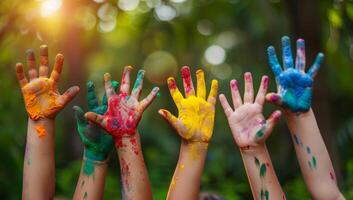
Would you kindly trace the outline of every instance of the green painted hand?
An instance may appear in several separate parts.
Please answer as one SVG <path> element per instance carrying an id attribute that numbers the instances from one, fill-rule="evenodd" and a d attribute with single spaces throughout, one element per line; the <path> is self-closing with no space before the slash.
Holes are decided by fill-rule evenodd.
<path id="1" fill-rule="evenodd" d="M 102 161 L 106 159 L 114 146 L 113 138 L 108 134 L 101 128 L 85 119 L 83 110 L 77 106 L 72 107 L 75 111 L 75 115 L 77 122 L 77 129 L 81 139 L 84 144 L 85 148 L 84 154 L 86 159 L 89 159 L 95 161 Z M 101 105 L 98 104 L 97 97 L 94 90 L 94 86 L 93 82 L 87 82 L 87 98 L 89 109 L 92 112 L 99 114 L 104 114 L 107 109 L 107 98 L 104 94 Z M 118 82 L 114 81 L 112 83 L 115 90 L 118 86 Z"/>

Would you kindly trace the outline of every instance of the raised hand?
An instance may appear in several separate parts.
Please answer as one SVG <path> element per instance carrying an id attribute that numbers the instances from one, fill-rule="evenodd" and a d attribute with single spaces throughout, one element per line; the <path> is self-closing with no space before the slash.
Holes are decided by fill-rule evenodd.
<path id="1" fill-rule="evenodd" d="M 77 106 L 72 107 L 75 111 L 75 117 L 77 121 L 77 129 L 80 137 L 85 147 L 85 157 L 89 159 L 94 160 L 102 161 L 106 159 L 114 146 L 114 143 L 112 137 L 99 127 L 85 119 L 83 110 Z M 106 94 L 105 96 L 104 94 L 101 105 L 99 105 L 97 97 L 95 93 L 95 88 L 93 82 L 89 81 L 91 82 L 87 82 L 87 98 L 88 106 L 90 111 L 99 114 L 105 114 L 108 106 Z M 112 83 L 115 90 L 117 89 L 118 85 L 117 81 L 113 81 Z"/>
<path id="2" fill-rule="evenodd" d="M 108 73 L 104 74 L 105 88 L 108 99 L 108 110 L 104 115 L 93 112 L 89 112 L 84 115 L 89 120 L 105 129 L 108 133 L 112 135 L 118 147 L 119 147 L 122 137 L 129 137 L 135 134 L 137 126 L 139 122 L 144 111 L 154 99 L 159 90 L 158 86 L 154 88 L 151 92 L 146 98 L 139 102 L 138 100 L 141 94 L 142 89 L 143 85 L 144 70 L 139 70 L 135 84 L 132 90 L 131 94 L 129 93 L 130 83 L 130 74 L 132 67 L 130 66 L 125 66 L 123 74 L 120 89 L 120 94 L 116 94 L 113 87 L 110 74 Z"/>
<path id="3" fill-rule="evenodd" d="M 23 67 L 23 63 L 16 63 L 16 72 L 17 78 L 20 84 L 24 99 L 25 103 L 25 106 L 29 116 L 33 120 L 37 120 L 41 118 L 49 118 L 53 119 L 60 110 L 68 103 L 72 100 L 79 91 L 79 87 L 75 86 L 70 88 L 61 96 L 58 90 L 58 84 L 60 76 L 62 69 L 64 58 L 62 54 L 57 54 L 53 70 L 49 79 L 48 76 L 49 72 L 48 61 L 48 49 L 46 45 L 42 45 L 40 48 L 40 57 L 39 76 L 36 68 L 35 57 L 33 52 L 31 49 L 27 50 L 27 56 L 28 74 L 30 79 L 29 83 L 24 74 Z"/>
<path id="4" fill-rule="evenodd" d="M 305 71 L 305 45 L 303 39 L 297 39 L 297 54 L 294 68 L 294 62 L 292 56 L 289 37 L 285 36 L 282 39 L 283 71 L 279 63 L 273 46 L 268 47 L 267 51 L 268 55 L 269 63 L 275 76 L 278 87 L 277 93 L 271 93 L 266 96 L 267 100 L 293 112 L 307 112 L 311 106 L 312 94 L 313 80 L 322 62 L 324 55 L 321 53 L 318 54 L 313 64 L 306 74 Z"/>
<path id="5" fill-rule="evenodd" d="M 195 92 L 190 73 L 190 67 L 184 66 L 181 70 L 184 85 L 185 95 L 185 99 L 182 95 L 176 85 L 175 79 L 171 77 L 168 80 L 168 86 L 172 97 L 178 109 L 178 117 L 176 117 L 168 111 L 164 109 L 159 110 L 159 114 L 163 116 L 184 140 L 195 142 L 209 142 L 212 136 L 214 123 L 215 107 L 218 84 L 217 80 L 212 80 L 211 89 L 208 97 L 206 101 L 206 87 L 204 77 L 204 72 L 201 70 L 197 70 L 196 74 L 197 78 L 197 95 Z"/>
<path id="6" fill-rule="evenodd" d="M 238 84 L 236 80 L 231 80 L 230 84 L 234 110 L 230 106 L 225 96 L 222 94 L 219 96 L 221 104 L 223 108 L 225 113 L 234 138 L 237 144 L 241 148 L 257 147 L 259 144 L 263 144 L 270 134 L 275 124 L 279 119 L 281 115 L 280 111 L 273 112 L 271 116 L 266 120 L 263 115 L 263 106 L 265 99 L 265 95 L 267 91 L 269 80 L 268 76 L 263 76 L 259 90 L 254 102 L 254 95 L 253 82 L 251 73 L 248 72 L 244 74 L 245 83 L 244 102 L 242 100 L 238 88 Z"/>

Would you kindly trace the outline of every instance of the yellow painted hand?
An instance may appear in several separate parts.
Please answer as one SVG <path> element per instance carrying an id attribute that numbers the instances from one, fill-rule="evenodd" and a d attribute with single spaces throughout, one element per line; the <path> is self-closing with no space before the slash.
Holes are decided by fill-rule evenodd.
<path id="1" fill-rule="evenodd" d="M 170 124 L 174 128 L 175 128 L 179 135 L 184 139 L 191 142 L 209 142 L 212 136 L 214 123 L 215 107 L 218 84 L 217 80 L 212 81 L 210 93 L 206 101 L 206 87 L 204 77 L 204 73 L 201 69 L 196 72 L 197 80 L 197 96 L 195 92 L 190 74 L 190 68 L 186 66 L 181 69 L 185 93 L 185 99 L 182 95 L 176 85 L 175 81 L 172 77 L 168 79 L 168 86 L 172 97 L 179 111 L 178 118 L 176 117 L 168 111 L 163 109 L 159 110 L 159 112 Z"/>
<path id="2" fill-rule="evenodd" d="M 58 54 L 55 61 L 54 68 L 51 74 L 50 78 L 48 78 L 49 67 L 48 66 L 48 49 L 46 45 L 42 45 L 40 49 L 40 57 L 39 78 L 38 73 L 35 67 L 35 59 L 34 54 L 32 50 L 27 50 L 27 64 L 29 68 L 28 72 L 30 80 L 30 83 L 24 75 L 23 66 L 21 63 L 16 64 L 16 70 L 17 78 L 19 81 L 24 98 L 25 106 L 29 116 L 33 120 L 37 120 L 41 118 L 55 118 L 56 114 L 69 102 L 73 99 L 73 97 L 79 92 L 79 87 L 75 86 L 70 88 L 61 96 L 58 90 L 58 82 L 59 80 L 64 58 L 62 54 Z"/>

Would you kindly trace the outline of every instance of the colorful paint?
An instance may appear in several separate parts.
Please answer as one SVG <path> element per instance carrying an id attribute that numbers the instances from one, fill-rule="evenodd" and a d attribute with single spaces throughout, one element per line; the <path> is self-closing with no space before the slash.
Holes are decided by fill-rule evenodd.
<path id="1" fill-rule="evenodd" d="M 45 136 L 46 136 L 46 131 L 44 125 L 40 124 L 39 124 L 35 126 L 35 129 L 38 137 L 41 138 Z"/>
<path id="2" fill-rule="evenodd" d="M 300 139 L 296 134 L 293 134 L 293 138 L 294 142 L 298 147 L 304 151 L 305 151 L 309 158 L 308 161 L 308 165 L 310 169 L 316 169 L 317 167 L 317 159 L 312 153 L 312 149 L 308 146 L 304 146 L 303 142 Z"/>
<path id="3" fill-rule="evenodd" d="M 261 181 L 260 199 L 263 200 L 268 200 L 269 198 L 269 192 L 266 187 L 265 178 L 267 170 L 267 163 L 261 163 L 257 157 L 254 157 L 254 162 L 256 166 L 259 170 L 259 174 Z"/>
<path id="4" fill-rule="evenodd" d="M 181 70 L 185 91 L 185 99 L 176 85 L 175 79 L 171 77 L 167 79 L 168 86 L 172 97 L 178 109 L 178 118 L 173 115 L 168 111 L 163 109 L 159 109 L 159 114 L 161 114 L 178 133 L 183 139 L 192 142 L 201 142 L 208 143 L 212 136 L 214 123 L 214 117 L 215 111 L 214 106 L 218 88 L 218 82 L 213 79 L 211 86 L 211 90 L 207 100 L 206 99 L 206 88 L 204 76 L 204 72 L 201 70 L 196 71 L 197 83 L 197 95 L 195 93 L 190 73 L 190 67 L 184 66 Z M 197 153 L 196 148 L 190 148 L 191 154 Z"/>
<path id="5" fill-rule="evenodd" d="M 278 93 L 270 97 L 269 100 L 282 106 L 294 112 L 306 112 L 311 108 L 312 95 L 313 79 L 317 72 L 323 59 L 323 54 L 319 53 L 312 67 L 308 71 L 308 73 L 304 73 L 305 65 L 305 45 L 303 39 L 297 39 L 297 55 L 295 65 L 293 68 L 293 60 L 291 52 L 290 43 L 289 37 L 285 36 L 282 39 L 282 45 L 283 61 L 284 65 L 282 70 L 277 58 L 274 47 L 270 46 L 267 50 L 268 55 L 269 63 L 276 78 L 277 83 L 279 87 Z"/>

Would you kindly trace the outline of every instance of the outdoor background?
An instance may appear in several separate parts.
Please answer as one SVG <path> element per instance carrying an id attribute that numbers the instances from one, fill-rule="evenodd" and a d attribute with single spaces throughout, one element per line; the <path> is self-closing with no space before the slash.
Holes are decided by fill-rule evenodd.
<path id="1" fill-rule="evenodd" d="M 139 126 L 145 160 L 147 164 L 155 199 L 165 199 L 167 191 L 178 156 L 180 139 L 157 113 L 158 108 L 167 108 L 177 113 L 165 83 L 168 76 L 176 76 L 178 86 L 182 85 L 179 69 L 184 65 L 189 65 L 193 73 L 199 68 L 203 68 L 206 73 L 208 91 L 212 77 L 220 81 L 220 91 L 229 95 L 229 81 L 234 78 L 239 79 L 243 87 L 242 74 L 247 71 L 253 72 L 256 89 L 262 75 L 267 74 L 271 77 L 270 91 L 275 91 L 274 78 L 267 61 L 266 47 L 273 44 L 280 54 L 280 36 L 287 35 L 292 38 L 292 48 L 298 36 L 306 40 L 307 64 L 311 64 L 316 53 L 324 51 L 326 58 L 315 82 L 313 107 L 321 130 L 335 167 L 340 187 L 348 199 L 353 199 L 353 6 L 352 0 L 213 0 L 40 0 L 34 1 L 12 0 L 1 0 L 0 5 L 0 179 L 0 199 L 19 199 L 21 195 L 22 169 L 25 145 L 27 116 L 14 68 L 16 62 L 25 62 L 25 50 L 32 47 L 38 56 L 40 44 L 48 44 L 51 64 L 57 52 L 64 53 L 65 60 L 60 87 L 61 92 L 73 85 L 79 85 L 82 91 L 57 117 L 55 141 L 56 145 L 56 198 L 71 199 L 79 173 L 83 147 L 76 130 L 72 106 L 79 105 L 87 110 L 85 82 L 89 80 L 94 81 L 100 96 L 103 92 L 102 81 L 104 72 L 110 72 L 113 78 L 120 82 L 123 66 L 130 64 L 134 66 L 133 81 L 138 69 L 143 68 L 147 70 L 142 97 L 146 96 L 155 84 L 161 87 L 160 95 L 145 112 Z M 222 109 L 218 102 L 214 133 L 210 146 L 201 185 L 201 191 L 218 194 L 228 199 L 251 199 L 250 189 L 238 150 L 234 142 Z M 279 179 L 289 199 L 309 199 L 298 165 L 286 125 L 283 118 L 267 143 Z M 111 159 L 105 190 L 105 199 L 120 199 L 120 173 L 115 151 Z M 268 104 L 264 107 L 266 116 L 276 108 Z"/>

